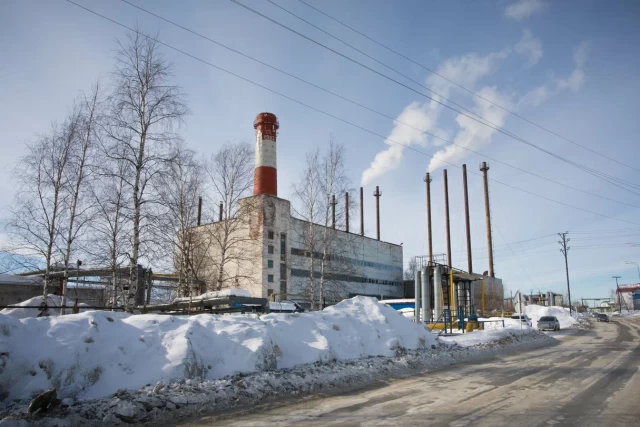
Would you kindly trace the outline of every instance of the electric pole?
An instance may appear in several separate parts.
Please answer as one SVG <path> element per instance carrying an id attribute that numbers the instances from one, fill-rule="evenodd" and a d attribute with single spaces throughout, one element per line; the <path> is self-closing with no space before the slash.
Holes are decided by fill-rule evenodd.
<path id="1" fill-rule="evenodd" d="M 558 233 L 561 238 L 562 239 L 558 242 L 561 246 L 560 251 L 563 253 L 565 262 L 566 277 L 567 283 L 568 295 L 570 315 L 572 311 L 571 301 L 570 290 L 570 284 L 568 268 L 568 261 L 567 254 L 570 247 L 567 246 L 567 243 L 571 240 L 565 236 L 569 233 L 565 232 L 563 233 Z"/>
<path id="2" fill-rule="evenodd" d="M 612 278 L 614 278 L 616 282 L 616 290 L 619 308 L 619 312 L 622 313 L 621 294 L 619 289 L 618 280 L 622 276 L 612 276 Z"/>

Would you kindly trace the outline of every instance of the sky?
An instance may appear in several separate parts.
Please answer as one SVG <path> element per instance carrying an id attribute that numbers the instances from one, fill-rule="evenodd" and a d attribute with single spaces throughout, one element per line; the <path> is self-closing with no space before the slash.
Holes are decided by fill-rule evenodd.
<path id="1" fill-rule="evenodd" d="M 331 136 L 346 146 L 348 173 L 354 189 L 365 186 L 365 230 L 370 237 L 375 235 L 374 187 L 381 187 L 381 239 L 404 245 L 404 260 L 427 253 L 424 173 L 431 173 L 434 253 L 446 253 L 443 182 L 443 168 L 448 170 L 453 266 L 467 270 L 461 164 L 467 164 L 474 271 L 488 270 L 483 190 L 479 164 L 488 161 L 495 271 L 507 290 L 566 292 L 565 270 L 557 233 L 570 231 L 569 268 L 572 298 L 608 297 L 615 284 L 613 276 L 621 276 L 620 283 L 637 283 L 640 273 L 632 262 L 640 263 L 640 190 L 628 191 L 558 159 L 554 155 L 632 183 L 640 185 L 638 100 L 640 96 L 640 50 L 640 3 L 633 1 L 568 0 L 430 1 L 304 0 L 310 5 L 413 60 L 403 58 L 296 0 L 237 0 L 299 33 L 294 33 L 228 0 L 205 1 L 129 0 L 139 6 L 202 35 L 367 107 L 362 108 L 223 48 L 120 1 L 74 0 L 80 5 L 128 26 L 159 36 L 162 42 L 263 86 L 257 86 L 169 48 L 162 52 L 173 65 L 174 80 L 186 93 L 191 112 L 180 131 L 187 144 L 207 157 L 227 141 L 253 140 L 253 120 L 260 111 L 274 112 L 279 118 L 278 153 L 279 197 L 290 198 L 293 183 L 299 178 L 305 153 L 327 146 Z M 64 0 L 0 0 L 0 216 L 5 215 L 14 195 L 11 170 L 24 151 L 24 145 L 64 116 L 74 97 L 113 70 L 116 40 L 125 38 L 125 29 Z M 275 6 L 279 5 L 361 51 L 359 52 Z M 334 53 L 298 34 L 313 39 L 341 54 Z"/>

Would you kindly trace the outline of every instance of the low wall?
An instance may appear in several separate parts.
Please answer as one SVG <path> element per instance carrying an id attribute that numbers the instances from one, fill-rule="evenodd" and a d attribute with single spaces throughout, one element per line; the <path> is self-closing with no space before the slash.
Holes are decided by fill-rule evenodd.
<path id="1" fill-rule="evenodd" d="M 42 285 L 34 284 L 0 284 L 0 305 L 4 306 L 16 304 L 34 297 L 42 295 L 43 290 Z M 105 306 L 105 294 L 104 289 L 100 288 L 74 287 L 69 287 L 67 290 L 69 298 L 73 301 L 77 298 L 79 303 L 83 303 L 92 306 Z M 59 294 L 59 289 L 54 289 L 50 293 Z"/>

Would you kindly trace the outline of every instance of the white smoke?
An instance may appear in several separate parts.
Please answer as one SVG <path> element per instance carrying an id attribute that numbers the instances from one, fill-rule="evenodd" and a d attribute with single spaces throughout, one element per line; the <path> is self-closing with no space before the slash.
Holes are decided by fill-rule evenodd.
<path id="1" fill-rule="evenodd" d="M 455 164 L 464 157 L 469 153 L 463 147 L 476 151 L 482 146 L 490 142 L 492 137 L 496 130 L 489 126 L 482 124 L 466 115 L 459 114 L 456 118 L 456 122 L 460 128 L 454 139 L 454 144 L 449 145 L 435 153 L 428 166 L 428 171 L 432 172 L 441 167 L 446 167 L 449 162 Z M 508 113 L 490 102 L 495 103 L 507 109 L 510 109 L 510 101 L 509 97 L 497 91 L 496 87 L 484 87 L 478 93 L 487 100 L 474 97 L 476 104 L 472 111 L 498 127 L 503 126 Z"/>
<path id="2" fill-rule="evenodd" d="M 362 174 L 362 186 L 370 183 L 376 178 L 399 167 L 403 158 L 404 146 L 417 145 L 426 146 L 430 139 L 422 132 L 428 132 L 436 135 L 441 138 L 447 138 L 447 132 L 436 127 L 440 111 L 444 108 L 432 99 L 424 103 L 413 102 L 403 110 L 397 118 L 398 122 L 394 127 L 385 142 L 389 147 L 378 153 L 368 168 Z M 484 56 L 474 53 L 447 59 L 439 65 L 437 72 L 451 80 L 466 87 L 472 87 L 479 79 L 494 72 L 497 67 L 498 62 L 504 59 L 510 54 L 510 50 L 497 51 Z M 426 82 L 427 87 L 441 95 L 448 98 L 451 91 L 455 86 L 451 83 L 435 75 L 431 75 Z M 434 137 L 431 142 L 437 146 L 444 144 Z M 437 96 L 432 97 L 437 100 L 442 100 Z M 405 123 L 413 127 L 407 126 L 401 123 Z"/>

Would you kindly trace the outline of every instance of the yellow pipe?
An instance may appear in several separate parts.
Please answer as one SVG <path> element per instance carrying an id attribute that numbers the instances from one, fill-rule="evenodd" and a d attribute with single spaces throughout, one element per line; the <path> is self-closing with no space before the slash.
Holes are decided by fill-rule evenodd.
<path id="1" fill-rule="evenodd" d="M 453 283 L 454 285 L 453 276 L 453 272 L 450 268 L 449 272 L 449 276 L 450 278 L 449 282 L 450 290 L 450 295 L 449 308 L 452 312 L 454 306 L 453 301 L 454 303 L 454 292 Z M 452 319 L 453 317 L 453 312 L 452 314 Z"/>

